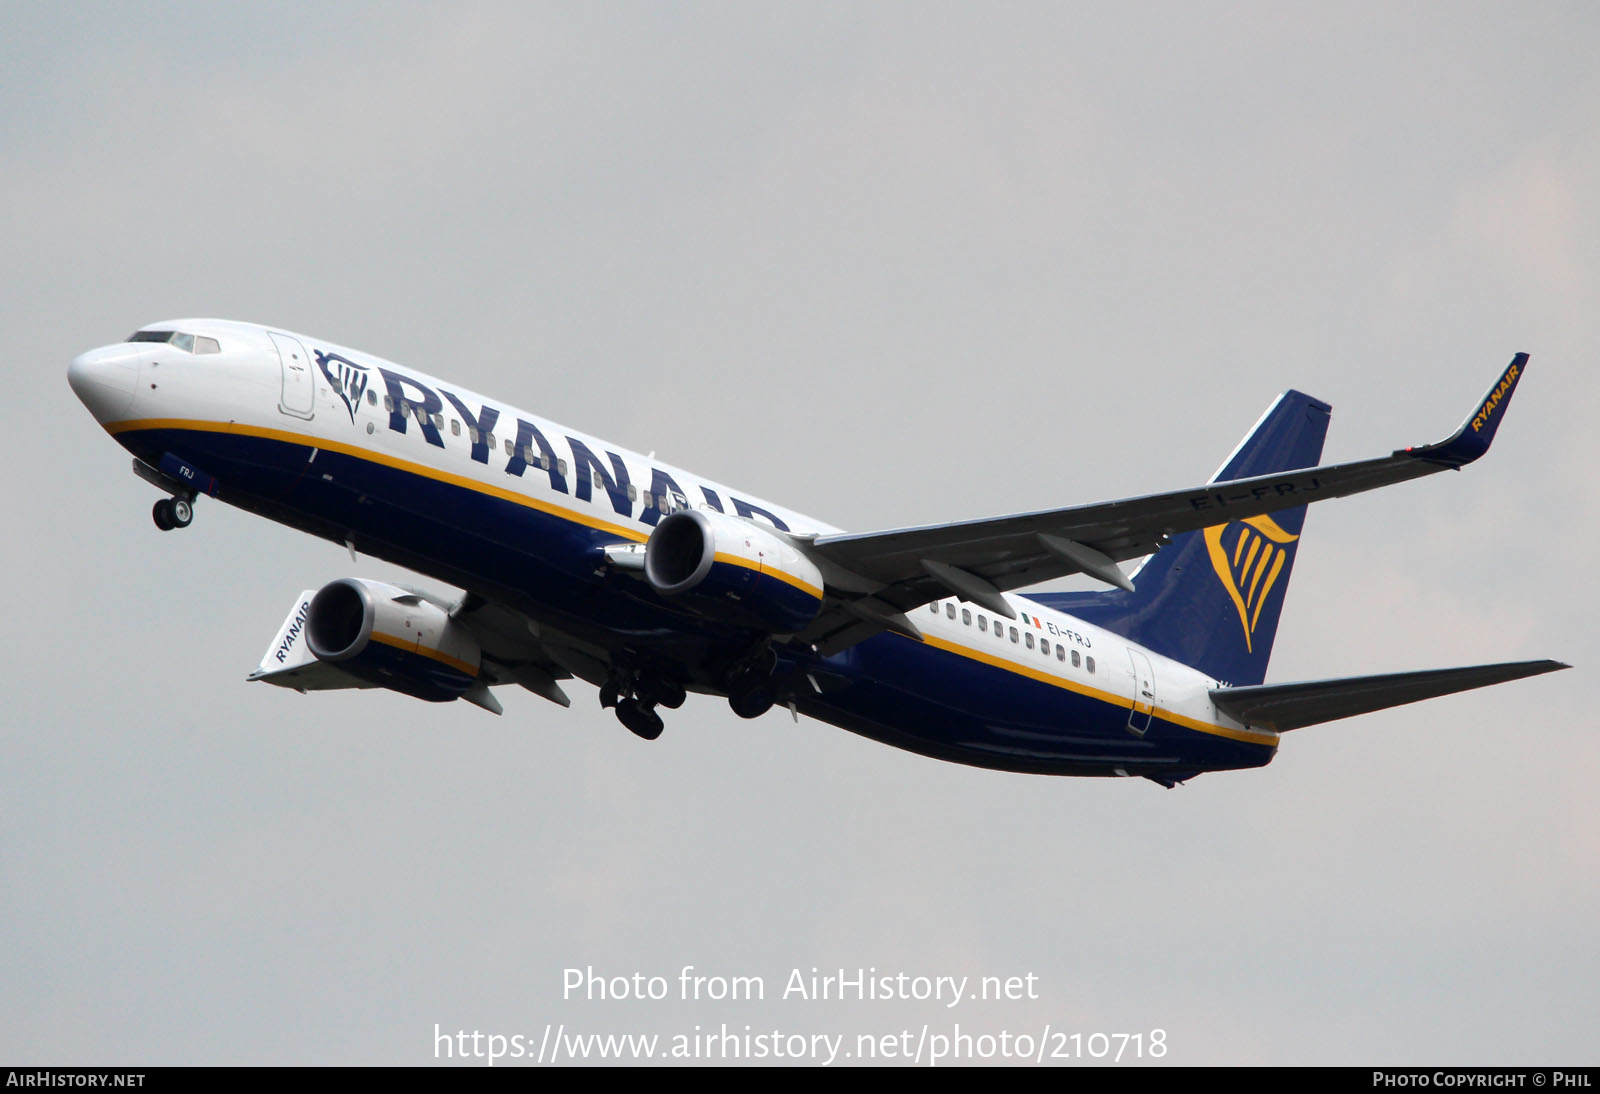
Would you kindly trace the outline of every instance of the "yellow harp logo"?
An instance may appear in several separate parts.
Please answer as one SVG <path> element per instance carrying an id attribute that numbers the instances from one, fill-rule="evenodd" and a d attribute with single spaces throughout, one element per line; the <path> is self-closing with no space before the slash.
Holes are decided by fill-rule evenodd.
<path id="1" fill-rule="evenodd" d="M 1263 515 L 1206 528 L 1203 534 L 1214 570 L 1237 608 L 1246 639 L 1247 649 L 1252 651 L 1252 636 L 1268 596 L 1282 571 L 1288 556 L 1286 546 L 1299 538 L 1278 526 L 1270 517 Z"/>

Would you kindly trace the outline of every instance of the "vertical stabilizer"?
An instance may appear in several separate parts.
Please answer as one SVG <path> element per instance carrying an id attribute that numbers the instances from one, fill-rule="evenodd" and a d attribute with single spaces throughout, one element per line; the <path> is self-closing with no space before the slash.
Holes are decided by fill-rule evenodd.
<path id="1" fill-rule="evenodd" d="M 1134 591 L 1037 594 L 1031 598 L 1124 636 L 1156 652 L 1237 686 L 1263 682 L 1306 513 L 1303 506 L 1217 525 L 1179 536 L 1145 561 L 1133 576 Z M 1293 389 L 1280 396 L 1209 481 L 1220 482 L 1318 465 L 1328 425 L 1330 406 Z"/>

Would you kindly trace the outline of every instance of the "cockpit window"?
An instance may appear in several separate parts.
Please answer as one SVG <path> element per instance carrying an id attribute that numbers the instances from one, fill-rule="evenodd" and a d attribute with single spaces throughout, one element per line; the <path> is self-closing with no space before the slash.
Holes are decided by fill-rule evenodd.
<path id="1" fill-rule="evenodd" d="M 177 331 L 143 330 L 135 332 L 126 340 L 131 343 L 167 343 L 187 353 L 220 353 L 220 345 L 216 339 Z"/>

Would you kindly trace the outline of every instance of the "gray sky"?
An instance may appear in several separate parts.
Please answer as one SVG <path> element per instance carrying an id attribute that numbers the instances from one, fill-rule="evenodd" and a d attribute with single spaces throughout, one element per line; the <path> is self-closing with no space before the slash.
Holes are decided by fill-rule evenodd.
<path id="1" fill-rule="evenodd" d="M 0 5 L 0 292 L 10 340 L 9 504 L 0 551 L 12 584 L 0 755 L 0 1059 L 24 1063 L 429 1062 L 435 1030 L 678 1034 L 699 1026 L 824 1033 L 1164 1031 L 1173 1063 L 1594 1063 L 1600 839 L 1592 688 L 1600 275 L 1600 21 L 1591 5 L 597 4 L 234 6 Z M 402 574 L 213 502 L 182 535 L 155 531 L 147 488 L 66 387 L 70 356 L 177 314 L 254 319 L 366 349 L 857 530 L 987 515 L 1184 486 L 1205 478 L 1277 392 L 1293 385 L 1335 405 L 1328 458 L 1360 458 L 1445 436 L 1517 349 L 1533 360 L 1493 454 L 1470 470 L 1319 507 L 1311 514 L 1268 680 L 1552 656 L 1574 671 L 1291 734 L 1267 770 L 1207 776 L 1170 793 L 1147 782 L 1049 779 L 943 765 L 778 712 L 751 724 L 694 697 L 653 745 L 633 738 L 578 685 L 570 712 L 506 691 L 506 717 L 375 693 L 309 696 L 243 683 L 299 589 L 340 577 Z M 1038 1000 L 965 1005 L 778 1000 L 795 968 L 1038 978 Z M 761 1004 L 564 1002 L 563 968 L 675 976 L 682 966 L 767 979 Z"/>

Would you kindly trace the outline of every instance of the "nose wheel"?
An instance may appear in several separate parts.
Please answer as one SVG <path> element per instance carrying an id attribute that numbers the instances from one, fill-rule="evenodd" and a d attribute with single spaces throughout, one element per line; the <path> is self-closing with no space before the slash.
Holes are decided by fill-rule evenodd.
<path id="1" fill-rule="evenodd" d="M 181 497 L 159 499 L 153 506 L 152 517 L 157 527 L 163 531 L 185 528 L 193 521 L 193 506 L 191 501 Z"/>
<path id="2" fill-rule="evenodd" d="M 163 531 L 185 528 L 192 522 L 194 502 L 198 493 L 204 492 L 215 496 L 217 492 L 216 480 L 207 474 L 196 469 L 168 452 L 161 461 L 164 467 L 170 463 L 182 475 L 168 473 L 136 457 L 133 461 L 132 468 L 135 475 L 161 490 L 166 495 L 155 503 L 152 510 L 152 518 L 157 527 Z"/>

